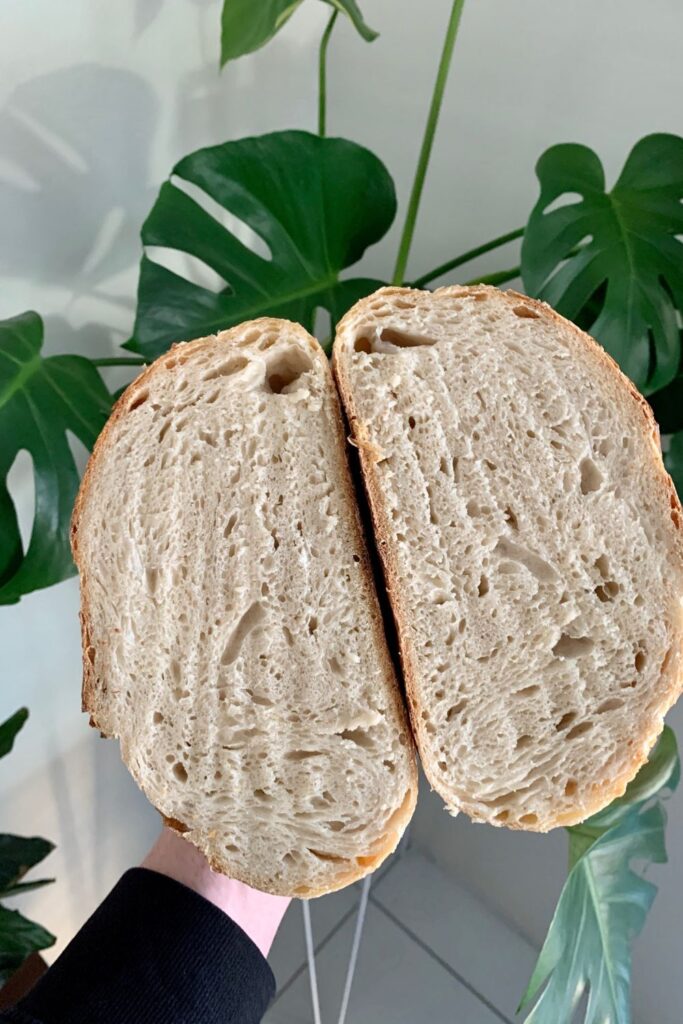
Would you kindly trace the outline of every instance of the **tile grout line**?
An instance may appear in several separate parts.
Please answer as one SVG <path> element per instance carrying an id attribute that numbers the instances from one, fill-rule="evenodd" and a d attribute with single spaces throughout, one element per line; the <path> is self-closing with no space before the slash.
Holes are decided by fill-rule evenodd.
<path id="1" fill-rule="evenodd" d="M 488 901 L 485 894 L 477 888 L 471 888 L 454 876 L 455 883 L 467 890 L 470 894 L 496 922 L 501 923 L 520 940 L 529 950 L 535 961 L 539 956 L 540 948 L 513 920 Z M 448 871 L 444 867 L 433 855 L 430 851 L 418 845 L 411 849 L 415 855 L 423 857 L 430 866 L 447 875 Z"/>
<path id="2" fill-rule="evenodd" d="M 472 984 L 406 925 L 375 896 L 371 894 L 370 902 L 379 910 L 395 925 L 399 928 L 417 945 L 453 977 L 496 1016 L 504 1024 L 515 1024 L 512 1020 L 501 1012 L 490 1000 L 476 989 Z"/>
<path id="3" fill-rule="evenodd" d="M 316 956 L 338 932 L 348 920 L 352 913 L 357 910 L 360 900 L 360 896 L 332 928 L 330 932 L 321 940 L 314 950 Z M 274 1006 L 285 993 L 309 966 L 305 958 L 278 990 L 270 1006 Z M 402 849 L 400 845 L 388 864 L 381 866 L 377 873 L 375 884 L 385 879 L 407 851 L 407 844 Z"/>
<path id="4" fill-rule="evenodd" d="M 320 943 L 315 948 L 315 955 L 322 951 L 323 949 L 345 924 L 357 909 L 358 905 L 356 901 L 344 914 Z M 293 973 L 278 991 L 270 1006 L 274 1006 L 285 993 L 304 972 L 308 967 L 307 961 L 304 961 Z"/>

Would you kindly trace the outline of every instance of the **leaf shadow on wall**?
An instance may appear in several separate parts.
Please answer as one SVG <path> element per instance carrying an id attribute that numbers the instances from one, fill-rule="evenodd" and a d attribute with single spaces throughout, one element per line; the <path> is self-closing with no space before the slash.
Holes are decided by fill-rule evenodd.
<path id="1" fill-rule="evenodd" d="M 139 257 L 138 231 L 156 190 L 149 183 L 149 152 L 157 121 L 158 101 L 149 85 L 137 74 L 93 64 L 82 64 L 25 81 L 15 89 L 0 112 L 0 222 L 3 228 L 0 244 L 0 273 L 8 277 L 23 278 L 42 284 L 67 286 L 77 295 L 92 290 L 112 276 L 134 265 Z"/>
<path id="2" fill-rule="evenodd" d="M 164 5 L 164 0 L 136 0 L 134 15 L 134 36 L 139 37 L 156 21 Z M 220 7 L 215 5 L 215 0 L 187 0 L 195 6 L 215 8 L 214 12 L 216 28 L 216 37 L 218 37 L 219 29 Z"/>

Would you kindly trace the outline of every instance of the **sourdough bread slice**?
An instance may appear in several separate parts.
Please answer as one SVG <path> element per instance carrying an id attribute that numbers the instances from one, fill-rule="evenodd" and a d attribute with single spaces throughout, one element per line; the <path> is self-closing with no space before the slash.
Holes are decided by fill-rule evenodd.
<path id="1" fill-rule="evenodd" d="M 537 831 L 578 822 L 621 794 L 648 754 L 682 685 L 683 518 L 673 485 L 663 467 L 657 428 L 648 406 L 612 360 L 592 339 L 542 304 L 515 293 L 482 287 L 446 287 L 433 293 L 385 288 L 355 305 L 338 326 L 333 365 L 360 459 L 399 637 L 414 734 L 428 779 L 452 811 L 463 810 L 476 820 Z"/>
<path id="2" fill-rule="evenodd" d="M 214 336 L 176 346 L 147 369 L 120 398 L 89 462 L 74 512 L 71 544 L 80 571 L 84 662 L 83 707 L 103 734 L 119 738 L 123 759 L 143 791 L 169 822 L 205 853 L 214 868 L 269 892 L 309 897 L 340 888 L 373 870 L 395 847 L 414 810 L 417 786 L 414 750 L 384 632 L 347 465 L 339 403 L 327 360 L 316 341 L 295 323 L 264 318 Z"/>

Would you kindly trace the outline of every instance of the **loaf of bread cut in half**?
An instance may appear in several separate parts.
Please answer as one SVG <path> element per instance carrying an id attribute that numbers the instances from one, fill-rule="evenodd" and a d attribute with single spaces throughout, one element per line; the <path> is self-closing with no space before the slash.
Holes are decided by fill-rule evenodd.
<path id="1" fill-rule="evenodd" d="M 414 747 L 385 637 L 348 468 L 339 403 L 328 362 L 317 342 L 295 323 L 264 318 L 214 336 L 176 346 L 147 369 L 120 398 L 91 456 L 74 512 L 71 544 L 80 573 L 84 664 L 83 705 L 102 734 L 119 738 L 124 761 L 153 806 L 207 856 L 213 868 L 265 891 L 307 897 L 338 889 L 375 869 L 396 846 L 414 810 L 417 787 Z"/>
<path id="2" fill-rule="evenodd" d="M 360 459 L 399 637 L 414 734 L 427 777 L 452 811 L 463 810 L 475 820 L 538 832 L 580 821 L 622 793 L 653 745 L 682 684 L 683 517 L 673 485 L 663 467 L 656 424 L 648 406 L 611 359 L 593 340 L 544 305 L 516 293 L 481 287 L 446 287 L 433 292 L 385 288 L 354 306 L 339 325 L 334 348 L 334 369 Z"/>

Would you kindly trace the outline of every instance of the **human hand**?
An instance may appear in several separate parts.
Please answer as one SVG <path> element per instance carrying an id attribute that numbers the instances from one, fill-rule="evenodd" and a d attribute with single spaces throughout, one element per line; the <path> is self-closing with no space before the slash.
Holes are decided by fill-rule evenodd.
<path id="1" fill-rule="evenodd" d="M 201 852 L 172 829 L 164 827 L 162 833 L 143 861 L 141 866 L 172 878 L 196 892 L 211 902 L 230 917 L 251 939 L 263 954 L 267 956 L 278 928 L 290 901 L 288 897 L 270 895 L 251 888 L 245 884 L 213 871 Z"/>

